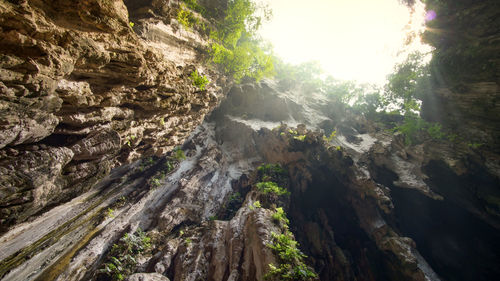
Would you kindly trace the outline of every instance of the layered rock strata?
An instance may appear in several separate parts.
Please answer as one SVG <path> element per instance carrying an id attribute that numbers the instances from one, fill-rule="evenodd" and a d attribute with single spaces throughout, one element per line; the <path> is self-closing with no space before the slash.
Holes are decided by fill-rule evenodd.
<path id="1" fill-rule="evenodd" d="M 193 29 L 186 29 L 175 20 L 178 1 L 155 1 L 141 4 L 118 0 L 104 1 L 34 1 L 1 1 L 0 6 L 0 28 L 2 35 L 0 61 L 0 216 L 2 232 L 15 223 L 22 222 L 50 206 L 56 205 L 86 191 L 115 167 L 132 161 L 142 156 L 162 155 L 182 143 L 190 133 L 219 102 L 224 93 L 225 84 L 219 73 L 202 65 L 204 50 L 207 45 L 206 36 Z M 202 92 L 194 86 L 188 75 L 195 70 L 206 75 L 211 82 Z M 129 18 L 129 13 L 134 14 L 146 11 L 148 16 Z"/>

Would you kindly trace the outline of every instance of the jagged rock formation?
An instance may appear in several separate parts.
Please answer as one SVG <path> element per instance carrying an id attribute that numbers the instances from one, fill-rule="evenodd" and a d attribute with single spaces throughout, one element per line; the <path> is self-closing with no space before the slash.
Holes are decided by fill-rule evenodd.
<path id="1" fill-rule="evenodd" d="M 180 144 L 218 102 L 224 93 L 225 82 L 219 73 L 200 64 L 207 43 L 206 38 L 195 30 L 186 30 L 172 18 L 178 5 L 177 1 L 154 1 L 148 4 L 130 1 L 86 1 L 1 1 L 0 6 L 0 25 L 2 33 L 0 75 L 1 102 L 0 149 L 0 184 L 1 232 L 13 224 L 22 222 L 46 208 L 72 198 L 87 190 L 114 167 L 130 162 L 142 156 L 162 155 Z M 205 91 L 198 91 L 188 76 L 194 69 L 206 74 L 211 82 Z M 129 12 L 134 14 L 144 10 L 150 14 L 147 18 L 134 17 L 133 29 L 130 24 Z M 130 4 L 133 9 L 128 12 L 125 4 Z"/>
<path id="2" fill-rule="evenodd" d="M 435 88 L 436 99 L 451 99 L 460 114 L 446 115 L 457 124 L 462 122 L 482 132 L 486 144 L 478 149 L 465 144 L 425 139 L 418 145 L 406 146 L 402 138 L 388 133 L 384 127 L 353 113 L 333 98 L 317 93 L 302 85 L 266 81 L 233 86 L 224 101 L 198 126 L 208 112 L 219 103 L 229 84 L 222 75 L 199 64 L 206 42 L 201 31 L 183 29 L 174 18 L 177 1 L 99 1 L 81 0 L 73 2 L 32 0 L 0 2 L 0 24 L 3 36 L 0 75 L 2 94 L 0 167 L 2 236 L 0 240 L 0 279 L 5 280 L 111 280 L 103 271 L 110 262 L 113 247 L 143 229 L 150 238 L 151 247 L 135 255 L 128 280 L 260 280 L 279 259 L 268 245 L 280 227 L 272 219 L 273 207 L 256 188 L 258 166 L 263 163 L 279 163 L 285 171 L 286 179 L 283 184 L 292 194 L 280 202 L 289 215 L 290 229 L 320 280 L 492 280 L 500 274 L 498 267 L 500 246 L 498 197 L 499 175 L 494 112 L 485 117 L 476 110 L 465 112 L 467 100 L 478 101 L 478 110 L 484 102 L 480 94 L 485 93 L 495 102 L 498 95 L 498 81 L 479 78 L 469 84 L 478 94 L 464 97 L 448 93 L 456 89 Z M 187 76 L 195 69 L 204 72 L 212 82 L 206 91 L 197 91 Z M 187 158 L 172 148 L 181 143 Z M 337 137 L 324 139 L 333 129 L 337 131 Z M 423 106 L 429 113 L 430 103 L 426 99 Z M 218 7 L 223 1 L 206 1 Z M 485 8 L 477 2 L 472 10 Z M 255 205 L 258 200 L 264 203 L 261 209 Z M 453 106 L 449 101 L 435 104 Z"/>
<path id="3" fill-rule="evenodd" d="M 422 107 L 424 116 L 431 120 L 436 120 L 452 128 L 470 142 L 480 143 L 491 152 L 499 153 L 499 145 L 498 141 L 500 137 L 499 124 L 500 109 L 499 98 L 500 69 L 499 40 L 500 24 L 498 20 L 500 7 L 498 1 L 426 1 L 429 10 L 434 10 L 437 15 L 435 19 L 427 23 L 428 29 L 424 34 L 423 40 L 437 49 L 430 64 L 434 79 L 431 91 L 425 93 Z M 494 156 L 486 157 L 490 162 Z"/>
<path id="4" fill-rule="evenodd" d="M 134 232 L 139 226 L 155 237 L 152 255 L 139 260 L 138 271 L 163 273 L 171 280 L 261 280 L 275 259 L 267 244 L 275 227 L 270 218 L 272 211 L 265 209 L 249 209 L 258 195 L 249 189 L 256 183 L 252 171 L 262 162 L 280 163 L 287 169 L 292 193 L 288 207 L 292 223 L 291 228 L 322 280 L 350 280 L 354 278 L 373 280 L 402 278 L 416 280 L 432 279 L 434 273 L 419 255 L 412 240 L 400 236 L 383 218 L 391 214 L 393 208 L 388 189 L 370 180 L 361 167 L 348 154 L 348 150 L 340 151 L 333 146 L 327 146 L 320 133 L 308 131 L 302 125 L 291 131 L 284 125 L 275 130 L 263 129 L 257 131 L 251 128 L 265 124 L 273 127 L 280 124 L 261 121 L 257 123 L 258 113 L 251 119 L 224 114 L 226 105 L 222 105 L 203 126 L 199 127 L 184 146 L 188 159 L 181 162 L 179 167 L 164 178 L 160 174 L 168 169 L 169 158 L 139 162 L 117 169 L 96 187 L 65 205 L 55 208 L 31 223 L 15 228 L 2 238 L 2 247 L 9 250 L 3 253 L 2 273 L 7 280 L 45 279 L 72 280 L 103 278 L 96 273 L 106 260 L 106 252 L 126 232 Z M 267 93 L 271 100 L 288 95 L 287 103 L 302 114 L 326 107 L 306 107 L 292 101 L 297 97 L 292 90 L 286 95 L 269 82 L 259 85 L 249 85 L 233 89 L 225 103 L 232 103 L 241 92 L 258 96 Z M 234 190 L 242 193 L 245 199 L 235 216 L 224 221 L 210 221 L 210 217 L 224 213 L 224 205 Z M 26 249 L 24 241 L 31 241 L 32 245 Z M 304 140 L 296 139 L 297 135 L 304 135 Z M 29 255 L 34 257 L 23 262 Z M 296 121 L 308 122 L 305 118 Z"/>
<path id="5" fill-rule="evenodd" d="M 436 12 L 436 18 L 427 23 L 428 28 L 423 36 L 423 40 L 436 48 L 430 66 L 432 81 L 428 91 L 423 93 L 422 116 L 428 120 L 437 121 L 455 134 L 460 141 L 454 145 L 446 144 L 426 145 L 418 158 L 423 159 L 422 168 L 430 173 L 445 175 L 455 183 L 455 187 L 445 190 L 441 184 L 437 184 L 435 188 L 459 205 L 480 216 L 498 229 L 500 216 L 500 192 L 499 188 L 500 168 L 500 71 L 500 23 L 498 19 L 500 15 L 500 7 L 498 1 L 426 1 L 427 8 Z"/>

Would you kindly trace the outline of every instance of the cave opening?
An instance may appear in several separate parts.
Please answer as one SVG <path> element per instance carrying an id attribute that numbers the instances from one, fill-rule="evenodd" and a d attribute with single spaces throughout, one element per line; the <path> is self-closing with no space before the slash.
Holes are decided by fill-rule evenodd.
<path id="1" fill-rule="evenodd" d="M 358 217 L 349 200 L 349 189 L 326 166 L 309 169 L 312 173 L 312 181 L 303 193 L 293 192 L 289 211 L 292 229 L 303 250 L 310 260 L 321 280 L 395 280 L 389 275 L 390 270 L 386 266 L 387 258 L 379 251 L 374 243 L 360 226 Z"/>
<path id="2" fill-rule="evenodd" d="M 399 229 L 402 235 L 412 238 L 416 243 L 417 249 L 437 274 L 444 280 L 460 281 L 471 280 L 496 280 L 500 274 L 500 254 L 500 233 L 494 228 L 450 199 L 435 200 L 414 189 L 396 187 L 393 183 L 397 179 L 397 175 L 385 168 L 379 166 L 375 172 L 377 181 L 390 187 L 392 200 L 395 208 L 393 213 L 393 217 L 388 219 L 395 229 Z M 435 181 L 435 177 L 448 178 L 444 176 L 435 174 L 440 170 L 435 170 L 428 182 L 438 183 L 441 190 L 450 190 L 454 188 L 458 189 L 460 185 L 456 178 L 450 178 L 446 181 Z"/>

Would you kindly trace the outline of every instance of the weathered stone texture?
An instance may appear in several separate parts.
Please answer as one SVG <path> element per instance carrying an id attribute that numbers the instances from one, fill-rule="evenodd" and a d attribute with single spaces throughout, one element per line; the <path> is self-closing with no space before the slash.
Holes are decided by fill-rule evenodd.
<path id="1" fill-rule="evenodd" d="M 217 72 L 202 65 L 204 50 L 207 44 L 206 37 L 195 30 L 186 30 L 172 18 L 178 6 L 178 1 L 155 1 L 151 3 L 115 0 L 105 1 L 90 0 L 66 1 L 23 0 L 19 1 L 1 1 L 0 6 L 0 94 L 0 166 L 2 181 L 0 201 L 2 230 L 15 222 L 20 222 L 47 206 L 72 197 L 89 188 L 111 168 L 134 160 L 142 156 L 161 155 L 179 145 L 223 96 L 224 83 Z M 199 91 L 188 77 L 195 69 L 207 75 L 211 82 L 204 91 Z M 129 13 L 134 14 L 134 29 L 130 25 Z M 140 17 L 138 11 L 150 11 Z M 71 188 L 63 196 L 58 192 Z"/>

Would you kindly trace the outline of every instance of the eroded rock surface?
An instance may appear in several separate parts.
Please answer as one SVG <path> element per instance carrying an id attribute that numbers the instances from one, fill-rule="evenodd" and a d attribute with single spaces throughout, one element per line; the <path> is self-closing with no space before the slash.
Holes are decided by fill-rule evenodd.
<path id="1" fill-rule="evenodd" d="M 195 29 L 187 30 L 175 20 L 178 1 L 155 1 L 151 3 L 115 0 L 107 1 L 34 1 L 1 1 L 0 6 L 0 25 L 2 36 L 0 60 L 0 175 L 2 184 L 0 188 L 1 231 L 5 232 L 10 225 L 21 222 L 47 207 L 69 199 L 87 190 L 114 167 L 133 161 L 142 156 L 161 155 L 180 145 L 223 96 L 225 84 L 219 73 L 201 65 L 207 44 L 207 37 Z M 194 69 L 206 75 L 211 82 L 204 91 L 199 91 L 188 77 Z"/>
<path id="2" fill-rule="evenodd" d="M 226 100 L 203 123 L 199 124 L 226 92 L 227 81 L 215 71 L 201 65 L 203 50 L 207 43 L 202 31 L 184 29 L 174 18 L 179 1 L 92 0 L 66 1 L 1 1 L 0 27 L 4 39 L 0 44 L 0 206 L 1 210 L 0 277 L 4 280 L 111 280 L 105 271 L 113 246 L 142 229 L 152 239 L 149 250 L 133 254 L 134 266 L 128 280 L 260 280 L 279 259 L 269 246 L 273 235 L 281 229 L 272 218 L 277 202 L 269 202 L 257 191 L 256 168 L 263 163 L 279 163 L 287 175 L 283 185 L 291 194 L 280 202 L 290 220 L 290 229 L 320 280 L 492 280 L 499 275 L 499 171 L 496 138 L 498 82 L 481 78 L 468 80 L 465 87 L 435 87 L 437 103 L 424 102 L 424 114 L 428 119 L 430 104 L 440 105 L 438 112 L 451 112 L 442 118 L 449 124 L 464 124 L 484 143 L 483 147 L 422 138 L 420 144 L 407 146 L 401 137 L 390 134 L 382 127 L 352 112 L 336 100 L 303 85 L 265 81 L 232 87 Z M 197 90 L 187 76 L 195 69 L 207 75 L 211 81 L 206 91 Z M 495 10 L 480 2 L 470 12 L 484 11 L 490 20 Z M 200 1 L 212 7 L 224 7 L 225 1 Z M 490 47 L 497 39 L 475 33 Z M 172 149 L 180 143 L 187 158 Z M 330 139 L 323 137 L 334 131 L 338 134 Z M 480 113 L 487 102 L 487 114 Z"/>

